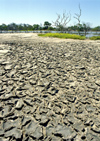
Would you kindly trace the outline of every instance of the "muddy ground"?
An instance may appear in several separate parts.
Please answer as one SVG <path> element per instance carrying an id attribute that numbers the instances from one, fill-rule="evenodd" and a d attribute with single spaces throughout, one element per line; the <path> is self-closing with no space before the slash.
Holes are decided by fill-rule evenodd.
<path id="1" fill-rule="evenodd" d="M 0 34 L 0 141 L 42 141 L 96 141 L 100 141 L 100 41 L 91 41 L 87 40 L 83 41 L 66 39 L 48 38 L 38 37 L 37 34 L 31 33 L 21 33 L 19 34 Z"/>

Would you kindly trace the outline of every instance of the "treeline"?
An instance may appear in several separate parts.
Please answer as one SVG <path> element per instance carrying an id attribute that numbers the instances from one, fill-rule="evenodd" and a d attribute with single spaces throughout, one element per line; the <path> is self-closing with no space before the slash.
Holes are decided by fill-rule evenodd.
<path id="1" fill-rule="evenodd" d="M 34 30 L 54 30 L 56 29 L 52 27 L 51 24 L 52 23 L 46 22 L 45 21 L 43 26 L 38 24 L 31 25 L 29 24 L 20 24 L 12 23 L 7 25 L 5 24 L 0 25 L 0 30 L 3 31 L 3 30 L 6 31 L 13 30 L 14 31 L 18 31 L 23 30 L 23 31 L 27 30 L 31 30 L 29 31 Z"/>
<path id="2" fill-rule="evenodd" d="M 90 23 L 83 22 L 82 24 L 81 19 L 82 11 L 79 3 L 79 13 L 75 13 L 74 16 L 74 17 L 77 22 L 77 24 L 72 26 L 68 26 L 68 25 L 71 20 L 71 14 L 70 12 L 66 14 L 66 12 L 63 12 L 62 16 L 61 14 L 57 14 L 57 19 L 51 23 L 47 21 L 45 21 L 43 25 L 35 24 L 32 25 L 28 24 L 20 24 L 12 23 L 7 25 L 5 24 L 0 25 L 0 32 L 5 31 L 31 31 L 38 30 L 43 31 L 41 30 L 55 31 L 59 31 L 65 33 L 63 32 L 68 33 L 70 33 L 70 31 L 74 31 L 78 33 L 80 35 L 84 33 L 85 37 L 87 33 L 88 34 L 89 31 L 96 31 L 96 32 L 100 31 L 100 26 L 99 26 L 92 28 L 91 29 Z"/>
<path id="3" fill-rule="evenodd" d="M 43 25 L 44 26 L 37 24 L 32 25 L 28 24 L 20 24 L 12 23 L 7 25 L 5 24 L 0 25 L 0 31 L 10 31 L 8 30 L 17 31 L 25 31 L 40 30 L 48 30 L 57 31 L 55 30 L 60 31 L 61 31 L 61 27 L 57 28 L 59 27 L 53 27 L 52 24 L 47 21 L 45 21 Z M 100 26 L 99 26 L 92 28 L 88 25 L 83 23 L 84 24 L 80 24 L 80 29 L 79 30 L 83 32 L 86 31 L 86 32 L 89 31 L 100 31 Z M 70 32 L 71 31 L 77 31 L 79 27 L 76 25 L 72 26 L 70 26 L 64 29 L 64 31 Z"/>
<path id="4" fill-rule="evenodd" d="M 100 31 L 100 26 L 98 26 L 93 28 L 92 27 L 92 31 Z"/>

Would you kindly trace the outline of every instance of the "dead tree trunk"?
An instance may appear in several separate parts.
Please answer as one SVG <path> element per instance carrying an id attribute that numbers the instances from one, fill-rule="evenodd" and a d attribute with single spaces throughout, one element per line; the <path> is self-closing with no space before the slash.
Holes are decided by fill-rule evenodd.
<path id="1" fill-rule="evenodd" d="M 80 36 L 80 22 L 81 12 L 80 3 L 79 6 L 79 14 L 75 13 L 74 19 L 75 18 L 78 22 L 77 26 L 78 28 L 78 33 Z"/>

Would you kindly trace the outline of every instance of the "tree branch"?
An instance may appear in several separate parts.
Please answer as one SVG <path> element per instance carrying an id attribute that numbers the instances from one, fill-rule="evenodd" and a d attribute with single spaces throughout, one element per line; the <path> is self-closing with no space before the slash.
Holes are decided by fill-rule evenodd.
<path id="1" fill-rule="evenodd" d="M 63 27 L 62 28 L 64 29 L 70 21 L 71 19 L 71 14 L 70 13 L 66 15 L 66 13 L 64 11 L 62 16 L 59 14 L 57 14 L 57 18 L 55 22 L 52 22 L 55 24 L 53 25 L 59 28 Z"/>

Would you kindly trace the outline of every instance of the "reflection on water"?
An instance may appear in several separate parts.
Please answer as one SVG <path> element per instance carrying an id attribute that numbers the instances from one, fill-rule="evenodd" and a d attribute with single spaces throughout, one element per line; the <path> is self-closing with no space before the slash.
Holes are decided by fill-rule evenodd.
<path id="1" fill-rule="evenodd" d="M 43 31 L 35 30 L 37 31 L 33 30 L 35 31 L 0 31 L 0 33 L 61 33 L 61 31 Z M 95 32 L 89 31 L 91 32 L 87 32 L 86 37 L 88 38 L 94 36 L 100 36 L 100 32 Z M 66 32 L 65 30 L 64 33 L 77 34 L 79 33 L 75 31 Z M 84 32 L 80 32 L 81 35 L 84 35 Z"/>

